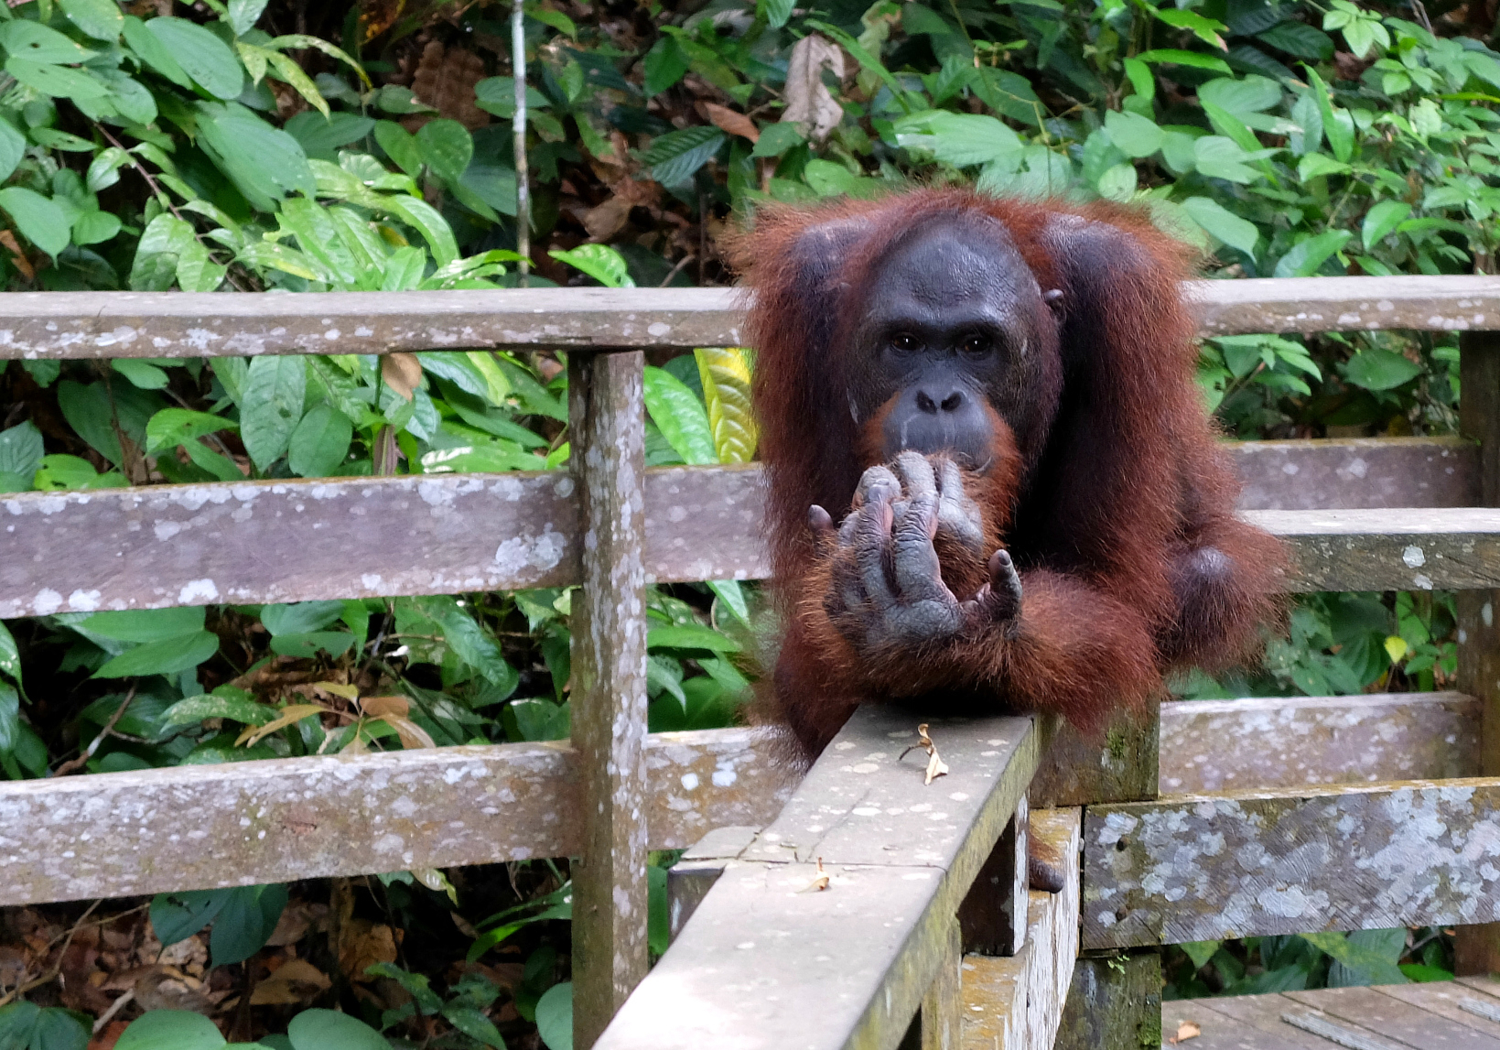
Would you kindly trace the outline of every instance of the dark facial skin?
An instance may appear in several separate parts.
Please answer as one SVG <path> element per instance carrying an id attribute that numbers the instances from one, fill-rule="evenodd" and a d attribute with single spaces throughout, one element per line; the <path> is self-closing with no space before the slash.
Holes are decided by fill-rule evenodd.
<path id="1" fill-rule="evenodd" d="M 986 401 L 1017 431 L 1024 429 L 1029 414 L 1026 393 L 1037 389 L 1035 378 L 1041 365 L 1036 326 L 1050 320 L 1034 277 L 1001 231 L 974 229 L 971 219 L 968 228 L 950 222 L 934 223 L 897 248 L 878 269 L 871 286 L 876 289 L 855 331 L 857 359 L 868 363 L 863 375 L 853 376 L 851 408 L 862 425 L 884 408 L 882 457 L 888 461 L 903 449 L 924 453 L 947 452 L 965 467 L 982 472 L 992 465 L 993 418 L 985 411 Z"/>

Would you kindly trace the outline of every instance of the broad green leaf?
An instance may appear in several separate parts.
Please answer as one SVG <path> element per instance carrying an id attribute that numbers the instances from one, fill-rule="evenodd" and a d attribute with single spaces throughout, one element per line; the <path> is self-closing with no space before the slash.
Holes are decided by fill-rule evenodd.
<path id="1" fill-rule="evenodd" d="M 273 932 L 289 897 L 284 884 L 235 887 L 227 892 L 227 898 L 214 920 L 210 941 L 210 966 L 230 965 L 244 961 L 261 949 Z"/>
<path id="2" fill-rule="evenodd" d="M 475 86 L 476 104 L 481 109 L 508 120 L 513 119 L 515 112 L 515 91 L 514 78 L 507 76 L 496 76 L 479 81 Z M 550 100 L 536 88 L 526 86 L 526 103 L 528 110 L 546 109 L 551 105 Z"/>
<path id="3" fill-rule="evenodd" d="M 903 117 L 894 122 L 897 140 L 902 147 L 930 152 L 938 161 L 959 167 L 996 164 L 1015 170 L 1024 154 L 1025 145 L 1014 131 L 993 117 L 983 115 L 954 113 L 944 110 L 934 110 Z"/>
<path id="4" fill-rule="evenodd" d="M 10 186 L 0 189 L 0 209 L 10 216 L 17 230 L 37 247 L 55 258 L 68 245 L 70 237 L 70 225 L 67 215 L 59 205 L 31 189 L 19 186 Z"/>
<path id="5" fill-rule="evenodd" d="M 5 682 L 0 681 L 0 756 L 10 755 L 20 737 L 21 725 L 19 714 L 19 697 L 17 691 Z"/>
<path id="6" fill-rule="evenodd" d="M 62 1007 L 50 1007 L 42 1010 L 36 1021 L 30 1039 L 30 1050 L 87 1050 L 90 1040 L 90 1031 L 72 1012 Z"/>
<path id="7" fill-rule="evenodd" d="M 72 64 L 81 63 L 95 54 L 56 30 L 28 19 L 18 19 L 0 24 L 0 44 L 10 58 L 17 58 L 43 64 Z"/>
<path id="8" fill-rule="evenodd" d="M 1324 32 L 1305 23 L 1288 20 L 1258 34 L 1258 39 L 1282 51 L 1299 58 L 1317 61 L 1326 61 L 1332 58 L 1335 49 L 1333 40 Z"/>
<path id="9" fill-rule="evenodd" d="M 1313 275 L 1327 259 L 1341 249 L 1353 235 L 1351 230 L 1330 230 L 1295 244 L 1278 262 L 1274 271 L 1275 277 L 1300 277 Z"/>
<path id="10" fill-rule="evenodd" d="M 1112 143 L 1128 157 L 1142 158 L 1150 156 L 1160 149 L 1164 140 L 1164 132 L 1151 120 L 1137 114 L 1111 110 L 1105 113 L 1105 125 Z"/>
<path id="11" fill-rule="evenodd" d="M 305 100 L 326 118 L 330 117 L 330 108 L 313 81 L 291 57 L 276 51 L 268 51 L 265 57 L 274 72 L 275 78 L 291 86 Z M 355 119 L 370 119 L 356 117 Z"/>
<path id="12" fill-rule="evenodd" d="M 5 626 L 4 622 L 0 620 L 0 673 L 9 676 L 14 682 L 21 683 L 21 666 L 18 646 L 9 630 Z"/>
<path id="13" fill-rule="evenodd" d="M 199 87 L 216 98 L 227 100 L 237 98 L 244 87 L 243 69 L 238 58 L 229 46 L 207 29 L 188 20 L 171 16 L 158 16 L 146 22 L 146 28 L 176 60 L 180 67 Z"/>
<path id="14" fill-rule="evenodd" d="M 692 465 L 705 465 L 719 462 L 706 409 L 695 394 L 679 379 L 663 369 L 647 366 L 644 377 L 644 399 L 652 420 L 672 448 L 685 463 Z"/>
<path id="15" fill-rule="evenodd" d="M 68 423 L 89 445 L 116 465 L 123 464 L 124 458 L 119 439 L 121 431 L 133 445 L 143 445 L 145 438 L 145 426 L 151 416 L 163 406 L 162 399 L 153 393 L 136 389 L 128 384 L 115 384 L 110 392 L 101 381 L 86 385 L 63 379 L 57 386 L 58 403 Z"/>
<path id="16" fill-rule="evenodd" d="M 751 378 L 750 351 L 742 348 L 695 349 L 695 355 L 717 459 L 721 463 L 746 463 L 753 459 L 758 440 L 758 433 L 750 398 Z"/>
<path id="17" fill-rule="evenodd" d="M 268 0 L 229 0 L 227 7 L 227 19 L 237 36 L 243 36 L 254 27 L 267 5 Z"/>
<path id="18" fill-rule="evenodd" d="M 42 434 L 30 420 L 24 420 L 17 425 L 0 432 L 0 472 L 12 473 L 21 476 L 29 486 L 34 475 L 41 465 L 45 452 Z M 3 652 L 3 638 L 0 638 L 0 652 Z"/>
<path id="19" fill-rule="evenodd" d="M 7 117 L 0 115 L 0 182 L 8 179 L 23 158 L 26 147 L 26 138 L 10 121 Z"/>
<path id="20" fill-rule="evenodd" d="M 497 684 L 511 681 L 514 673 L 495 642 L 474 619 L 451 598 L 430 598 L 421 601 L 421 608 L 443 627 L 444 640 L 455 655 L 490 681 Z"/>
<path id="21" fill-rule="evenodd" d="M 137 643 L 152 642 L 196 633 L 203 630 L 205 622 L 205 609 L 200 606 L 182 606 L 163 609 L 127 610 L 95 613 L 76 624 L 90 633 L 121 641 Z"/>
<path id="22" fill-rule="evenodd" d="M 1301 158 L 1298 164 L 1298 177 L 1304 181 L 1332 174 L 1343 174 L 1349 172 L 1349 165 L 1334 159 L 1322 153 L 1309 153 Z"/>
<path id="23" fill-rule="evenodd" d="M 115 1050 L 222 1050 L 226 1045 L 226 1041 L 214 1023 L 203 1015 L 186 1011 L 170 1010 L 151 1010 L 139 1017 L 128 1026 L 114 1045 Z"/>
<path id="24" fill-rule="evenodd" d="M 371 86 L 371 81 L 362 66 L 347 53 L 335 45 L 319 37 L 303 34 L 286 34 L 267 41 L 266 46 L 278 50 L 312 48 L 320 51 L 353 69 L 367 89 Z"/>
<path id="25" fill-rule="evenodd" d="M 76 103 L 83 103 L 104 98 L 110 91 L 103 82 L 83 69 L 37 62 L 28 58 L 13 57 L 5 61 L 4 69 L 23 85 L 45 95 L 70 98 Z M 52 130 L 40 127 L 33 130 L 33 136 Z"/>
<path id="26" fill-rule="evenodd" d="M 318 478 L 331 476 L 335 470 L 347 457 L 353 434 L 352 425 L 348 418 L 325 402 L 314 407 L 297 425 L 290 438 L 288 454 L 288 462 L 293 472 L 303 477 Z"/>
<path id="27" fill-rule="evenodd" d="M 1345 368 L 1345 378 L 1356 386 L 1375 391 L 1389 390 L 1402 385 L 1421 374 L 1421 366 L 1401 355 L 1383 348 L 1370 348 L 1360 352 L 1350 359 Z"/>
<path id="28" fill-rule="evenodd" d="M 317 631 L 336 623 L 343 614 L 343 601 L 309 601 L 292 604 L 269 604 L 262 607 L 261 612 L 262 623 L 273 636 Z"/>
<path id="29" fill-rule="evenodd" d="M 99 243 L 110 240 L 117 235 L 122 227 L 120 219 L 112 213 L 98 210 L 84 211 L 72 224 L 72 242 L 81 246 Z"/>
<path id="30" fill-rule="evenodd" d="M 689 58 L 674 36 L 663 35 L 653 46 L 644 59 L 644 96 L 649 99 L 675 85 L 687 73 L 690 63 Z"/>
<path id="31" fill-rule="evenodd" d="M 538 1034 L 549 1050 L 573 1050 L 573 998 L 571 982 L 564 982 L 552 987 L 538 1000 L 535 1010 Z"/>
<path id="32" fill-rule="evenodd" d="M 60 0 L 60 5 L 67 18 L 88 37 L 113 43 L 120 37 L 124 19 L 118 5 L 114 0 Z"/>
<path id="33" fill-rule="evenodd" d="M 388 212 L 417 229 L 425 239 L 436 263 L 440 267 L 448 265 L 457 259 L 459 255 L 455 238 L 447 223 L 437 211 L 420 198 L 391 196 L 382 199 L 381 206 Z"/>
<path id="34" fill-rule="evenodd" d="M 1253 257 L 1260 233 L 1254 224 L 1235 215 L 1213 200 L 1206 197 L 1193 197 L 1182 201 L 1182 207 L 1194 221 L 1207 232 L 1229 246 L 1236 248 Z"/>
<path id="35" fill-rule="evenodd" d="M 146 23 L 134 15 L 125 17 L 123 34 L 128 45 L 145 64 L 160 75 L 184 88 L 192 88 L 192 82 L 169 48 L 156 36 L 146 29 Z"/>
<path id="36" fill-rule="evenodd" d="M 678 625 L 650 627 L 648 631 L 648 649 L 664 648 L 673 649 L 702 649 L 717 652 L 738 652 L 743 648 L 738 642 L 708 627 L 697 625 L 684 624 Z"/>
<path id="37" fill-rule="evenodd" d="M 1280 84 L 1268 78 L 1255 75 L 1250 75 L 1239 78 L 1223 78 L 1212 80 L 1198 87 L 1199 101 L 1210 103 L 1243 118 L 1246 114 L 1262 112 L 1279 105 L 1283 98 L 1283 90 Z"/>
<path id="38" fill-rule="evenodd" d="M 185 699 L 174 704 L 166 710 L 162 717 L 162 725 L 169 726 L 196 724 L 210 718 L 227 718 L 249 725 L 262 725 L 274 719 L 278 713 L 275 709 L 244 698 L 205 694 Z"/>
<path id="39" fill-rule="evenodd" d="M 792 14 L 795 0 L 757 0 L 756 7 L 757 15 L 764 18 L 771 28 L 779 29 L 786 24 Z"/>
<path id="40" fill-rule="evenodd" d="M 664 186 L 676 186 L 684 183 L 715 154 L 726 139 L 724 132 L 711 125 L 699 125 L 668 132 L 655 138 L 648 149 L 640 155 L 641 162 L 650 168 L 652 178 Z"/>
<path id="41" fill-rule="evenodd" d="M 299 356 L 259 356 L 251 360 L 241 413 L 241 436 L 247 452 L 258 469 L 264 471 L 285 452 L 302 413 L 306 384 L 306 364 Z"/>
<path id="42" fill-rule="evenodd" d="M 1225 45 L 1220 33 L 1227 31 L 1227 27 L 1222 23 L 1187 10 L 1149 7 L 1146 9 L 1155 17 L 1173 27 L 1187 30 L 1212 47 L 1223 50 Z"/>
<path id="43" fill-rule="evenodd" d="M 1140 61 L 1153 64 L 1173 64 L 1219 72 L 1228 75 L 1232 73 L 1231 67 L 1223 59 L 1195 52 L 1177 49 L 1155 49 L 1139 53 L 1136 57 Z"/>
<path id="44" fill-rule="evenodd" d="M 777 122 L 767 125 L 761 129 L 761 134 L 751 153 L 751 157 L 777 157 L 796 147 L 804 144 L 806 140 L 795 123 Z"/>
<path id="45" fill-rule="evenodd" d="M 326 116 L 319 112 L 305 111 L 286 121 L 285 130 L 297 140 L 309 157 L 332 160 L 339 148 L 359 141 L 369 134 L 376 123 L 373 119 L 349 112 L 339 112 Z"/>
<path id="46" fill-rule="evenodd" d="M 383 1036 L 362 1022 L 346 1014 L 324 1009 L 307 1009 L 297 1014 L 288 1025 L 288 1034 L 293 1050 L 391 1050 Z"/>
<path id="47" fill-rule="evenodd" d="M 1305 67 L 1311 94 L 1318 104 L 1322 118 L 1323 130 L 1336 159 L 1342 162 L 1349 162 L 1353 154 L 1354 134 L 1353 123 L 1346 110 L 1333 108 L 1331 91 L 1312 66 Z"/>
<path id="48" fill-rule="evenodd" d="M 708 586 L 736 618 L 746 626 L 750 626 L 749 610 L 743 587 L 738 580 L 720 580 L 718 581 L 706 581 Z"/>
<path id="49" fill-rule="evenodd" d="M 422 156 L 415 137 L 400 125 L 392 121 L 378 121 L 374 128 L 374 136 L 377 142 L 394 163 L 406 173 L 414 178 L 420 174 L 422 163 Z"/>
<path id="50" fill-rule="evenodd" d="M 238 431 L 238 424 L 213 414 L 177 408 L 168 408 L 157 412 L 146 425 L 146 454 L 151 455 L 195 441 L 199 437 L 225 430 Z"/>
<path id="51" fill-rule="evenodd" d="M 458 182 L 473 157 L 473 140 L 462 124 L 450 119 L 437 119 L 425 123 L 416 134 L 415 139 L 422 159 L 437 177 L 450 184 Z"/>
<path id="52" fill-rule="evenodd" d="M 1121 162 L 1110 167 L 1101 175 L 1096 185 L 1099 194 L 1106 199 L 1123 202 L 1128 200 L 1134 195 L 1137 185 L 1137 172 L 1130 162 Z"/>
<path id="53" fill-rule="evenodd" d="M 1196 969 L 1200 969 L 1207 964 L 1220 948 L 1223 942 L 1219 940 L 1208 940 L 1210 941 L 1189 942 L 1179 945 L 1189 956 Z"/>
<path id="54" fill-rule="evenodd" d="M 111 362 L 112 369 L 127 379 L 131 384 L 140 389 L 162 389 L 168 385 L 170 378 L 163 369 L 148 362 L 125 358 Z"/>
<path id="55" fill-rule="evenodd" d="M 323 631 L 294 634 L 284 634 L 271 639 L 270 648 L 279 655 L 297 658 L 314 658 L 321 652 L 327 653 L 329 657 L 336 659 L 350 649 L 356 640 L 352 634 L 342 631 Z"/>
<path id="56" fill-rule="evenodd" d="M 211 632 L 201 631 L 195 634 L 145 643 L 129 650 L 108 661 L 93 676 L 97 678 L 118 678 L 148 675 L 173 675 L 196 667 L 212 657 L 219 649 L 219 638 Z"/>
<path id="57" fill-rule="evenodd" d="M 268 124 L 247 108 L 235 102 L 220 103 L 200 102 L 194 106 L 198 117 L 198 143 L 253 207 L 267 212 L 276 210 L 277 202 L 289 193 L 299 192 L 311 197 L 316 191 L 316 183 L 301 145 L 289 134 Z M 153 25 L 163 19 L 152 19 Z"/>
<path id="58" fill-rule="evenodd" d="M 616 248 L 600 244 L 585 244 L 570 250 L 551 249 L 548 255 L 574 267 L 609 288 L 634 287 L 634 281 L 630 278 L 625 260 Z"/>
<path id="59" fill-rule="evenodd" d="M 1245 163 L 1249 158 L 1245 150 L 1229 138 L 1217 134 L 1198 138 L 1193 145 L 1195 167 L 1204 175 L 1243 184 L 1255 182 L 1262 174 Z"/>
<path id="60" fill-rule="evenodd" d="M 1362 225 L 1362 239 L 1365 249 L 1369 250 L 1392 232 L 1411 212 L 1411 206 L 1399 200 L 1385 200 L 1376 204 L 1367 212 Z"/>

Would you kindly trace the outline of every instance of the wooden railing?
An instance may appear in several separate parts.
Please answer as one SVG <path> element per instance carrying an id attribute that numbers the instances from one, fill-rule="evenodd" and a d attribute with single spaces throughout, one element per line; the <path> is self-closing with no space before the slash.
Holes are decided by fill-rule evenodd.
<path id="1" fill-rule="evenodd" d="M 490 347 L 569 350 L 572 457 L 569 471 L 229 483 L 0 497 L 0 617 L 227 602 L 273 602 L 582 584 L 574 614 L 573 741 L 252 762 L 0 784 L 0 905 L 551 856 L 574 855 L 576 1044 L 653 1045 L 957 1046 L 962 1031 L 992 1046 L 1110 1046 L 1150 1028 L 1155 956 L 1139 946 L 1224 935 L 1494 919 L 1500 896 L 1489 860 L 1500 842 L 1495 780 L 1404 787 L 1368 781 L 1500 774 L 1500 646 L 1492 593 L 1500 581 L 1500 400 L 1499 279 L 1402 277 L 1200 282 L 1188 288 L 1205 334 L 1376 329 L 1463 330 L 1463 438 L 1262 443 L 1235 446 L 1247 514 L 1286 539 L 1294 554 L 1290 590 L 1460 589 L 1461 694 L 1166 705 L 1160 723 L 1116 727 L 1101 747 L 1029 717 L 933 724 L 951 774 L 925 786 L 919 761 L 895 761 L 915 727 L 904 713 L 864 711 L 799 784 L 760 728 L 648 735 L 645 722 L 645 583 L 766 576 L 758 468 L 643 468 L 642 352 L 741 344 L 739 303 L 728 290 L 592 290 L 286 295 L 31 293 L 0 296 L 0 358 L 189 357 Z M 700 844 L 674 876 L 679 919 L 703 903 L 607 1033 L 603 1030 L 647 972 L 645 851 Z M 1082 855 L 1083 886 L 1027 898 L 1021 876 L 1029 797 L 1032 833 Z M 1263 870 L 1235 869 L 1237 847 L 1269 858 Z M 1184 793 L 1229 790 L 1208 802 Z M 817 857 L 831 882 L 818 890 Z"/>

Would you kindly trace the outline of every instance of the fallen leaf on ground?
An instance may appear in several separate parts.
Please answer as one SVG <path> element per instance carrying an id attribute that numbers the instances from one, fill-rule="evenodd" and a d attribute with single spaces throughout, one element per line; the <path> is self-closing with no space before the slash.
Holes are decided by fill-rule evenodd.
<path id="1" fill-rule="evenodd" d="M 820 856 L 817 860 L 817 875 L 806 889 L 813 891 L 822 891 L 828 889 L 830 884 L 830 876 L 824 871 L 822 858 Z"/>
<path id="2" fill-rule="evenodd" d="M 1179 1025 L 1175 1036 L 1167 1040 L 1171 1044 L 1175 1044 L 1201 1036 L 1201 1028 L 1197 1023 L 1190 1021 L 1183 1021 Z"/>
<path id="3" fill-rule="evenodd" d="M 251 1005 L 295 1005 L 310 1002 L 331 986 L 331 980 L 317 968 L 302 959 L 288 959 L 267 978 L 257 983 L 251 997 Z"/>

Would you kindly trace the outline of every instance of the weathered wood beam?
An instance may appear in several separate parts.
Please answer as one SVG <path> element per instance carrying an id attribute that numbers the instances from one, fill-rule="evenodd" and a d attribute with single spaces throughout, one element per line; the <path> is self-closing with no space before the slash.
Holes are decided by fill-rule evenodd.
<path id="1" fill-rule="evenodd" d="M 1030 717 L 932 721 L 931 735 L 951 772 L 924 785 L 925 756 L 919 751 L 900 760 L 902 749 L 917 742 L 914 716 L 893 707 L 861 708 L 810 771 L 776 821 L 727 866 L 669 949 L 595 1044 L 600 1050 L 702 1048 L 784 1050 L 788 1047 L 895 1050 L 948 954 L 956 909 L 1017 805 L 1035 769 L 1041 736 Z M 823 892 L 814 887 L 819 857 L 831 882 Z"/>
<path id="2" fill-rule="evenodd" d="M 1093 807 L 1085 815 L 1084 856 L 1083 949 L 1105 949 L 1212 939 L 1305 932 L 1489 922 L 1500 916 L 1500 778 L 1346 786 L 1332 789 L 1175 797 L 1154 802 Z"/>
<path id="3" fill-rule="evenodd" d="M 1028 894 L 1028 928 L 1021 952 L 1007 958 L 967 954 L 962 962 L 962 1050 L 1052 1050 L 1078 953 L 1079 869 L 1077 862 L 1064 864 L 1066 883 L 1057 895 L 1034 890 Z M 1030 815 L 1031 836 L 1053 848 L 1060 857 L 1076 861 L 1081 849 L 1081 811 L 1077 809 L 1035 810 Z"/>
<path id="4" fill-rule="evenodd" d="M 1301 510 L 1367 508 L 1463 507 L 1481 505 L 1478 477 L 1479 447 L 1472 441 L 1455 437 L 1311 439 L 1233 442 L 1227 445 L 1243 486 L 1239 503 L 1240 510 Z"/>
<path id="5" fill-rule="evenodd" d="M 1458 692 L 1378 694 L 1335 697 L 1265 697 L 1216 701 L 1169 702 L 1161 705 L 1160 789 L 1165 795 L 1224 791 L 1251 791 L 1325 784 L 1470 777 L 1479 775 L 1479 701 Z"/>
<path id="6" fill-rule="evenodd" d="M 583 847 L 578 755 L 565 741 L 192 766 L 0 783 L 0 906 L 232 886 L 307 878 L 574 855 Z M 762 825 L 773 819 L 798 779 L 778 758 L 774 738 L 763 728 L 653 734 L 646 739 L 648 847 L 655 849 L 685 848 L 721 825 Z"/>
<path id="7" fill-rule="evenodd" d="M 579 754 L 583 847 L 572 868 L 573 922 L 574 1044 L 587 1050 L 649 967 L 647 919 L 647 779 L 644 758 L 648 700 L 645 548 L 643 355 L 640 350 L 592 356 L 576 355 L 569 360 L 571 469 L 578 492 L 582 585 L 572 604 L 572 741 Z"/>
<path id="8" fill-rule="evenodd" d="M 676 349 L 742 345 L 743 296 L 734 288 L 668 289 L 571 288 L 377 293 L 365 292 L 282 294 L 95 292 L 10 293 L 0 299 L 0 359 L 246 356 L 261 354 L 368 353 L 452 348 L 563 349 L 617 348 Z M 1391 329 L 1448 331 L 1485 328 L 1500 318 L 1500 279 L 1485 276 L 1403 277 L 1260 279 L 1189 282 L 1185 291 L 1206 335 L 1272 332 Z"/>
<path id="9" fill-rule="evenodd" d="M 576 484 L 570 473 L 556 472 L 248 482 L 0 496 L 0 619 L 71 611 L 427 594 L 565 585 L 580 581 Z M 1288 539 L 1293 555 L 1292 591 L 1458 588 L 1500 585 L 1500 509 L 1459 508 L 1446 510 L 1250 511 L 1245 515 Z M 657 582 L 764 577 L 770 572 L 762 531 L 762 472 L 753 466 L 658 469 L 645 471 L 645 575 Z"/>

